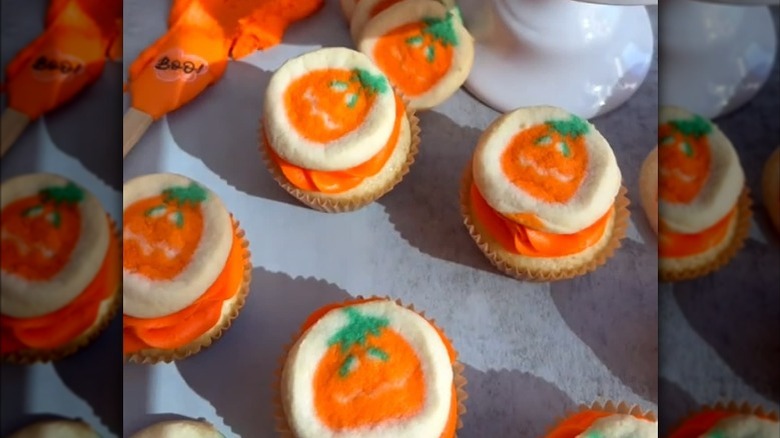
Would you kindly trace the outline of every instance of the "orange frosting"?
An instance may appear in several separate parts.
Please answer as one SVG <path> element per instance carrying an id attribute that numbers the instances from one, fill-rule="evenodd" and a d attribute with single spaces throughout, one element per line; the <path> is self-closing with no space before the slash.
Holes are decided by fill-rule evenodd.
<path id="1" fill-rule="evenodd" d="M 411 417 L 421 410 L 425 399 L 425 384 L 420 362 L 411 346 L 393 330 L 383 327 L 367 339 L 364 345 L 351 345 L 347 351 L 341 351 L 339 344 L 332 345 L 318 365 L 314 375 L 315 408 L 321 421 L 331 429 L 340 430 L 370 426 L 389 420 L 398 420 Z M 314 312 L 302 325 L 302 334 L 328 313 L 334 310 L 372 301 L 381 301 L 381 298 L 353 299 L 343 303 L 327 305 Z M 447 424 L 440 438 L 454 438 L 458 421 L 456 388 L 453 383 L 451 406 Z M 338 376 L 343 366 L 344 354 L 353 355 L 360 364 L 347 378 Z M 438 328 L 434 326 L 442 340 L 453 363 L 456 358 L 454 347 Z M 402 386 L 393 386 L 395 382 Z"/>
<path id="2" fill-rule="evenodd" d="M 155 281 L 168 280 L 176 277 L 188 265 L 200 243 L 203 227 L 203 216 L 199 204 L 182 204 L 173 199 L 167 200 L 163 194 L 134 202 L 123 213 L 124 234 L 123 245 L 123 266 L 126 270 L 137 273 Z M 175 256 L 170 257 L 170 251 L 175 251 Z"/>
<path id="3" fill-rule="evenodd" d="M 533 257 L 557 257 L 570 255 L 578 253 L 597 243 L 604 234 L 609 218 L 614 215 L 614 206 L 592 225 L 574 234 L 559 234 L 549 233 L 517 222 L 495 211 L 486 202 L 476 186 L 472 183 L 470 194 L 472 210 L 479 221 L 489 232 L 491 236 L 506 250 L 521 255 Z M 537 219 L 529 220 L 527 214 L 520 217 L 527 222 L 539 221 Z"/>
<path id="4" fill-rule="evenodd" d="M 244 278 L 245 262 L 242 240 L 238 235 L 234 235 L 232 247 L 224 268 L 213 284 L 191 305 L 173 314 L 156 318 L 139 318 L 123 315 L 124 354 L 132 354 L 144 349 L 152 348 L 163 349 L 173 349 L 181 347 L 193 341 L 215 326 L 220 320 L 223 302 L 235 296 Z"/>
<path id="5" fill-rule="evenodd" d="M 271 159 L 276 163 L 287 180 L 292 184 L 302 190 L 326 193 L 341 193 L 356 187 L 365 179 L 377 174 L 385 165 L 394 151 L 399 139 L 402 121 L 405 116 L 405 108 L 402 100 L 396 94 L 396 116 L 393 130 L 385 146 L 369 160 L 355 167 L 341 171 L 320 171 L 307 169 L 291 164 L 276 154 L 270 146 L 267 136 L 265 137 L 266 149 Z"/>
<path id="6" fill-rule="evenodd" d="M 661 221 L 659 232 L 658 253 L 659 257 L 667 257 L 671 258 L 692 256 L 704 252 L 720 243 L 726 237 L 730 223 L 737 213 L 737 208 L 736 206 L 720 220 L 712 226 L 698 233 L 688 234 L 678 233 L 671 230 Z"/>
<path id="7" fill-rule="evenodd" d="M 258 49 L 264 49 L 278 44 L 289 25 L 314 13 L 322 6 L 324 0 L 175 0 L 169 18 L 170 31 L 141 53 L 130 67 L 130 89 L 133 107 L 157 119 L 191 101 L 207 87 L 217 82 L 225 71 L 230 56 L 236 59 L 249 55 Z"/>
<path id="8" fill-rule="evenodd" d="M 99 77 L 104 66 L 106 57 L 113 43 L 122 32 L 117 20 L 121 19 L 122 9 L 121 0 L 54 0 L 50 4 L 47 14 L 45 31 L 17 55 L 8 66 L 6 78 L 8 84 L 9 106 L 33 119 L 62 105 Z"/>
<path id="9" fill-rule="evenodd" d="M 42 316 L 30 318 L 17 318 L 0 315 L 0 331 L 2 335 L 0 346 L 0 352 L 4 354 L 26 349 L 54 349 L 72 341 L 82 334 L 94 324 L 98 315 L 100 304 L 114 292 L 119 285 L 121 274 L 119 263 L 120 252 L 118 238 L 111 232 L 108 250 L 100 268 L 96 276 L 84 290 L 70 303 L 61 309 Z"/>
<path id="10" fill-rule="evenodd" d="M 594 423 L 601 418 L 608 417 L 616 413 L 611 412 L 592 410 L 587 410 L 574 414 L 556 426 L 547 434 L 545 438 L 574 438 L 578 435 L 584 432 Z M 650 420 L 650 418 L 642 415 L 634 415 L 636 418 Z"/>
<path id="11" fill-rule="evenodd" d="M 670 434 L 668 438 L 697 438 L 705 434 L 716 425 L 720 421 L 733 416 L 739 415 L 741 413 L 722 409 L 717 409 L 696 414 L 687 420 L 679 427 Z M 759 418 L 776 421 L 777 419 L 766 415 L 754 414 Z"/>

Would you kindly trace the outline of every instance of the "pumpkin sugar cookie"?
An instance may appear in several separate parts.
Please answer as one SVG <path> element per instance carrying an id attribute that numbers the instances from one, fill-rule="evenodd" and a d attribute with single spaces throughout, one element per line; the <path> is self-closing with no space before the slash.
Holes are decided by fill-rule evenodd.
<path id="1" fill-rule="evenodd" d="M 630 408 L 626 403 L 616 404 L 612 402 L 603 403 L 595 403 L 589 406 L 581 406 L 578 412 L 573 413 L 567 416 L 547 432 L 544 438 L 588 438 L 593 437 L 616 438 L 658 438 L 658 423 L 653 414 L 648 412 L 644 412 L 637 407 Z"/>
<path id="2" fill-rule="evenodd" d="M 640 172 L 639 181 L 640 201 L 653 231 L 658 235 L 658 149 L 656 146 L 648 155 L 642 165 Z"/>
<path id="3" fill-rule="evenodd" d="M 275 179 L 286 191 L 311 208 L 328 212 L 340 212 L 358 209 L 374 201 L 392 189 L 408 171 L 414 160 L 419 142 L 417 119 L 391 87 L 386 78 L 366 56 L 356 51 L 344 48 L 325 48 L 291 59 L 275 72 L 267 89 L 261 126 L 261 150 L 267 167 Z"/>
<path id="4" fill-rule="evenodd" d="M 53 420 L 36 422 L 27 426 L 8 436 L 8 438 L 99 438 L 99 435 L 85 422 L 78 420 L 64 420 Z"/>
<path id="5" fill-rule="evenodd" d="M 611 256 L 625 234 L 628 218 L 626 191 L 621 186 L 621 173 L 610 145 L 591 123 L 558 108 L 539 106 L 518 109 L 495 120 L 482 135 L 465 173 L 461 188 L 461 209 L 466 227 L 482 252 L 502 272 L 517 279 L 550 281 L 575 277 L 594 270 Z"/>
<path id="6" fill-rule="evenodd" d="M 367 55 L 384 73 L 396 89 L 405 99 L 409 99 L 409 106 L 417 110 L 429 109 L 445 101 L 459 89 L 469 75 L 474 60 L 474 40 L 462 23 L 456 8 L 450 8 L 439 2 L 430 0 L 405 0 L 391 6 L 368 21 L 362 29 L 355 29 L 358 49 Z"/>
<path id="7" fill-rule="evenodd" d="M 360 298 L 320 308 L 309 317 L 283 359 L 277 390 L 277 430 L 284 436 L 300 438 L 339 437 L 432 437 L 453 438 L 460 425 L 460 416 L 465 412 L 462 367 L 456 360 L 456 352 L 441 330 L 414 309 L 384 298 Z"/>
<path id="8" fill-rule="evenodd" d="M 714 406 L 707 406 L 689 416 L 673 429 L 667 438 L 718 438 L 722 437 L 733 438 L 780 438 L 780 423 L 776 412 L 766 412 L 760 407 L 756 408 L 746 403 L 739 404 L 731 402 L 727 404 L 719 403 Z"/>
<path id="9" fill-rule="evenodd" d="M 780 148 L 777 148 L 768 159 L 764 167 L 762 179 L 762 192 L 764 205 L 777 231 L 780 232 Z"/>
<path id="10" fill-rule="evenodd" d="M 196 353 L 218 339 L 238 315 L 248 293 L 251 274 L 248 245 L 243 232 L 216 195 L 198 183 L 180 175 L 168 174 L 152 174 L 131 179 L 123 186 L 123 332 L 125 357 L 133 362 L 151 363 L 181 359 Z"/>
<path id="11" fill-rule="evenodd" d="M 676 107 L 662 107 L 659 116 L 659 237 L 658 248 L 659 276 L 662 281 L 679 281 L 703 276 L 724 266 L 741 248 L 749 230 L 751 201 L 746 187 L 744 174 L 737 153 L 728 138 L 709 120 Z"/>
<path id="12" fill-rule="evenodd" d="M 0 282 L 0 351 L 3 362 L 24 363 L 55 360 L 71 354 L 87 344 L 104 329 L 118 308 L 120 291 L 120 247 L 116 227 L 96 197 L 75 183 L 57 175 L 38 173 L 11 178 L 0 186 L 1 217 Z"/>
<path id="13" fill-rule="evenodd" d="M 188 420 L 174 420 L 156 423 L 132 435 L 131 438 L 225 438 L 214 426 L 209 423 L 204 421 Z"/>

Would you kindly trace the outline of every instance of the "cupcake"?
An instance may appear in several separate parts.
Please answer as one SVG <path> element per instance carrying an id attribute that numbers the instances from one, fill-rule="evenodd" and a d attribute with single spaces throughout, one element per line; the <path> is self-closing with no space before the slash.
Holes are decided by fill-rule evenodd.
<path id="1" fill-rule="evenodd" d="M 616 406 L 611 401 L 603 405 L 596 403 L 589 407 L 582 407 L 580 411 L 568 416 L 557 424 L 546 434 L 544 438 L 658 438 L 658 424 L 654 416 L 650 413 L 644 413 L 638 408 L 629 409 L 627 404 L 622 403 Z"/>
<path id="2" fill-rule="evenodd" d="M 455 437 L 465 397 L 462 387 L 465 382 L 460 375 L 462 368 L 456 361 L 456 352 L 441 330 L 420 314 L 391 300 L 381 298 L 359 299 L 322 308 L 309 317 L 283 360 L 277 402 L 280 406 L 278 430 L 285 436 L 300 438 L 329 436 L 334 437 Z"/>
<path id="3" fill-rule="evenodd" d="M 621 188 L 621 173 L 612 150 L 607 142 L 592 124 L 559 108 L 541 106 L 518 109 L 495 120 L 482 135 L 465 173 L 461 188 L 461 209 L 466 227 L 481 250 L 499 270 L 515 278 L 547 281 L 575 277 L 595 269 L 609 258 L 625 233 L 628 215 L 625 189 Z"/>
<path id="4" fill-rule="evenodd" d="M 53 420 L 36 422 L 25 427 L 10 435 L 8 438 L 99 438 L 99 435 L 86 423 L 79 420 L 66 420 Z"/>
<path id="5" fill-rule="evenodd" d="M 357 12 L 353 18 L 352 32 L 359 50 L 367 55 L 384 73 L 399 93 L 409 101 L 409 106 L 417 110 L 428 109 L 440 104 L 456 92 L 466 80 L 472 68 L 474 56 L 474 40 L 464 26 L 456 9 L 451 9 L 439 2 L 430 0 L 406 0 L 391 6 L 375 16 L 362 27 Z"/>
<path id="6" fill-rule="evenodd" d="M 273 74 L 266 92 L 263 118 L 261 122 L 262 149 L 267 166 L 278 183 L 286 190 L 306 205 L 322 211 L 335 212 L 354 210 L 372 202 L 388 192 L 407 173 L 417 151 L 418 137 L 417 120 L 390 86 L 386 78 L 364 54 L 344 48 L 327 48 L 308 53 L 288 61 Z"/>
<path id="7" fill-rule="evenodd" d="M 204 421 L 186 420 L 175 420 L 173 421 L 166 421 L 154 424 L 132 435 L 131 438 L 225 438 L 214 426 L 209 423 Z"/>
<path id="8" fill-rule="evenodd" d="M 640 200 L 649 223 L 654 232 L 658 235 L 658 149 L 657 147 L 652 150 L 643 163 L 640 171 L 639 182 Z"/>
<path id="9" fill-rule="evenodd" d="M 152 174 L 129 180 L 123 188 L 123 333 L 125 357 L 136 362 L 150 363 L 180 359 L 198 352 L 220 337 L 238 314 L 245 301 L 251 274 L 248 245 L 243 232 L 216 195 L 201 185 L 185 177 L 172 174 Z"/>
<path id="10" fill-rule="evenodd" d="M 659 115 L 659 233 L 658 252 L 659 273 L 662 281 L 673 281 L 689 279 L 702 276 L 723 266 L 733 257 L 742 245 L 748 233 L 750 214 L 750 201 L 745 184 L 745 177 L 737 154 L 728 138 L 711 122 L 702 117 L 674 107 L 663 107 Z"/>
<path id="11" fill-rule="evenodd" d="M 707 407 L 684 420 L 668 437 L 671 438 L 780 438 L 780 425 L 777 414 L 767 413 L 760 409 L 754 409 L 746 404 L 739 406 L 733 403 L 727 405 L 719 404 L 714 407 Z"/>
<path id="12" fill-rule="evenodd" d="M 55 360 L 71 354 L 91 341 L 105 328 L 118 307 L 120 291 L 120 249 L 116 228 L 97 198 L 75 183 L 57 175 L 38 173 L 13 178 L 0 185 L 1 200 L 0 299 L 0 349 L 3 362 L 22 363 Z"/>
<path id="13" fill-rule="evenodd" d="M 780 148 L 777 148 L 771 155 L 767 161 L 763 170 L 762 185 L 762 190 L 764 205 L 775 228 L 780 232 Z"/>

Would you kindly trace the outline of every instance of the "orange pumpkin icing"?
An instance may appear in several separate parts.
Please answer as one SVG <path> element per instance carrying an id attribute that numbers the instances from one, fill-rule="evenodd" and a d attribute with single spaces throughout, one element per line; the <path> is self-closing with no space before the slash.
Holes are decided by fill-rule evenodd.
<path id="1" fill-rule="evenodd" d="M 120 252 L 118 238 L 111 232 L 108 249 L 98 273 L 88 286 L 70 303 L 61 309 L 42 316 L 30 318 L 17 318 L 0 315 L 0 331 L 2 335 L 0 343 L 0 350 L 2 354 L 10 353 L 26 349 L 54 349 L 74 340 L 92 326 L 96 321 L 101 303 L 118 287 L 121 279 L 121 273 L 119 263 Z"/>
<path id="2" fill-rule="evenodd" d="M 140 318 L 124 315 L 123 322 L 124 354 L 131 354 L 147 348 L 168 349 L 173 349 L 181 347 L 193 341 L 215 326 L 220 320 L 223 302 L 234 296 L 238 291 L 244 277 L 245 264 L 244 257 L 244 251 L 241 238 L 234 234 L 232 247 L 224 268 L 213 284 L 191 305 L 173 314 L 157 318 Z"/>
<path id="3" fill-rule="evenodd" d="M 378 336 L 371 336 L 371 347 L 352 346 L 350 352 L 360 354 L 361 365 L 358 371 L 347 380 L 332 377 L 339 374 L 343 356 L 338 345 L 332 345 L 318 365 L 313 382 L 315 397 L 314 405 L 321 422 L 335 430 L 339 430 L 370 426 L 391 419 L 396 420 L 411 417 L 422 408 L 425 398 L 424 380 L 418 357 L 406 341 L 391 329 L 383 328 Z M 383 300 L 380 298 L 352 300 L 322 307 L 313 313 L 304 323 L 301 329 L 302 334 L 331 311 L 363 303 Z M 456 388 L 453 383 L 449 417 L 441 438 L 451 438 L 455 436 L 458 420 L 458 405 Z M 408 376 L 402 388 L 391 388 L 374 397 L 356 397 L 367 388 L 398 380 L 400 376 Z M 448 352 L 451 362 L 455 361 L 457 355 L 451 343 L 437 326 L 432 325 L 438 333 Z M 386 361 L 369 359 L 371 350 L 382 352 L 392 359 Z M 336 403 L 337 398 L 353 398 L 348 404 Z"/>
<path id="4" fill-rule="evenodd" d="M 266 149 L 271 159 L 276 163 L 287 180 L 293 185 L 302 190 L 332 194 L 345 192 L 357 186 L 365 179 L 375 175 L 383 168 L 393 153 L 400 137 L 401 124 L 405 115 L 405 107 L 400 97 L 396 94 L 396 115 L 394 127 L 386 144 L 379 152 L 366 162 L 352 168 L 341 171 L 321 171 L 302 168 L 286 161 L 273 151 L 267 137 L 265 137 Z"/>
<path id="5" fill-rule="evenodd" d="M 547 434 L 545 438 L 574 438 L 578 435 L 584 432 L 594 423 L 598 420 L 616 414 L 611 412 L 592 410 L 587 410 L 575 414 L 571 416 L 557 425 Z M 640 415 L 633 415 L 640 419 L 651 420 L 651 418 Z"/>
<path id="6" fill-rule="evenodd" d="M 658 255 L 661 257 L 667 257 L 671 258 L 692 256 L 704 252 L 720 243 L 727 235 L 730 222 L 737 213 L 737 207 L 735 206 L 720 220 L 712 226 L 698 233 L 688 234 L 678 233 L 671 230 L 661 220 L 659 232 Z"/>
<path id="7" fill-rule="evenodd" d="M 521 255 L 533 257 L 557 257 L 570 255 L 578 253 L 597 243 L 605 232 L 609 218 L 614 215 L 614 206 L 592 225 L 574 234 L 554 234 L 517 222 L 510 218 L 493 210 L 485 200 L 474 183 L 472 183 L 470 194 L 472 210 L 479 221 L 489 232 L 491 236 L 506 250 Z M 530 219 L 527 214 L 519 217 L 526 222 L 539 222 L 536 218 Z"/>
<path id="8" fill-rule="evenodd" d="M 720 421 L 733 416 L 740 415 L 742 413 L 721 409 L 717 409 L 696 414 L 687 420 L 669 435 L 669 438 L 697 438 L 704 435 Z M 777 421 L 777 419 L 763 414 L 753 414 L 762 419 Z"/>
<path id="9" fill-rule="evenodd" d="M 711 131 L 711 124 L 697 115 L 693 120 L 684 120 L 672 121 L 659 126 L 659 195 L 661 199 L 671 203 L 688 203 L 696 197 L 708 179 L 711 155 L 707 134 Z"/>

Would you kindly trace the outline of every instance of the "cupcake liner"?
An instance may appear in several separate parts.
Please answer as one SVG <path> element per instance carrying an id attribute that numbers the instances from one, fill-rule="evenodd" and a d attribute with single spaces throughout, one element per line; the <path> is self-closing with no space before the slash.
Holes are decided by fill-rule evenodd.
<path id="1" fill-rule="evenodd" d="M 244 263 L 244 274 L 243 281 L 236 296 L 237 298 L 233 305 L 229 316 L 226 321 L 221 323 L 220 328 L 207 337 L 202 336 L 186 345 L 172 350 L 154 349 L 146 349 L 125 356 L 126 361 L 143 364 L 153 364 L 161 362 L 170 363 L 193 355 L 210 346 L 222 336 L 230 327 L 239 314 L 245 303 L 251 281 L 252 269 L 250 258 L 249 243 L 245 236 L 245 232 L 240 227 L 239 221 L 233 218 L 235 235 L 241 240 L 241 245 L 244 251 L 243 255 Z"/>
<path id="2" fill-rule="evenodd" d="M 730 412 L 736 415 L 754 415 L 758 417 L 775 421 L 780 421 L 780 417 L 776 411 L 766 410 L 763 407 L 754 405 L 746 401 L 741 402 L 729 401 L 723 401 L 710 405 L 702 405 L 699 409 L 692 411 L 682 420 L 678 422 L 671 428 L 672 432 L 669 436 L 674 436 L 676 431 L 695 418 L 700 415 L 708 412 L 719 411 L 725 411 Z"/>
<path id="3" fill-rule="evenodd" d="M 581 404 L 574 410 L 567 411 L 564 415 L 560 417 L 550 426 L 546 430 L 545 436 L 552 432 L 556 428 L 573 415 L 588 411 L 594 411 L 605 412 L 613 414 L 619 414 L 630 415 L 652 421 L 657 422 L 657 417 L 653 411 L 646 411 L 637 405 L 632 405 L 625 402 L 617 402 L 610 400 L 602 402 L 594 402 L 590 404 Z"/>
<path id="4" fill-rule="evenodd" d="M 41 362 L 51 362 L 60 360 L 75 353 L 94 341 L 107 327 L 116 314 L 120 306 L 122 285 L 120 281 L 111 297 L 112 301 L 106 314 L 96 326 L 92 326 L 73 340 L 58 348 L 50 350 L 38 350 L 32 349 L 13 352 L 2 356 L 2 362 L 12 364 L 23 365 Z M 114 220 L 109 217 L 110 227 L 120 246 L 120 255 L 121 253 L 121 236 L 120 231 Z"/>
<path id="5" fill-rule="evenodd" d="M 274 373 L 273 398 L 275 425 L 276 431 L 281 438 L 295 438 L 287 419 L 282 400 L 281 390 L 283 369 L 289 352 L 303 333 L 303 330 L 298 330 L 289 343 L 283 347 L 283 353 L 277 361 L 277 368 Z M 453 370 L 453 384 L 455 388 L 458 405 L 457 409 L 458 421 L 455 431 L 463 427 L 462 417 L 466 412 L 465 402 L 468 398 L 468 394 L 465 388 L 467 381 L 463 374 L 465 368 L 457 359 L 457 350 L 456 357 L 452 366 Z M 390 297 L 377 295 L 366 297 L 360 295 L 341 302 L 344 303 L 367 299 L 378 299 L 389 300 L 418 314 L 436 328 L 441 335 L 451 343 L 450 339 L 446 335 L 443 329 L 435 323 L 435 320 L 426 317 L 424 311 L 417 311 L 412 304 L 406 305 L 399 299 L 394 299 Z"/>
<path id="6" fill-rule="evenodd" d="M 625 235 L 630 214 L 628 207 L 630 203 L 626 196 L 627 190 L 623 185 L 614 201 L 615 214 L 609 240 L 603 248 L 599 251 L 587 262 L 573 267 L 566 267 L 553 271 L 535 269 L 517 266 L 501 255 L 505 250 L 496 244 L 492 246 L 478 230 L 475 219 L 472 215 L 470 203 L 470 190 L 473 179 L 470 160 L 462 178 L 460 194 L 460 207 L 466 228 L 480 250 L 499 271 L 508 276 L 520 280 L 526 280 L 546 282 L 564 280 L 584 275 L 595 270 L 607 261 L 621 245 L 621 240 Z"/>
<path id="7" fill-rule="evenodd" d="M 718 253 L 715 259 L 707 263 L 697 267 L 678 270 L 659 269 L 659 280 L 662 282 L 674 282 L 688 280 L 704 276 L 710 273 L 718 270 L 730 262 L 743 246 L 746 239 L 749 233 L 750 222 L 752 215 L 751 209 L 752 201 L 750 196 L 749 189 L 745 187 L 738 201 L 737 208 L 737 224 L 730 242 L 725 248 Z"/>
<path id="8" fill-rule="evenodd" d="M 339 213 L 353 211 L 372 203 L 386 194 L 402 181 L 403 177 L 408 173 L 419 151 L 420 133 L 419 120 L 414 110 L 409 108 L 409 102 L 405 99 L 406 113 L 410 127 L 410 149 L 405 162 L 393 178 L 382 187 L 371 193 L 346 199 L 336 199 L 321 193 L 301 190 L 288 182 L 277 165 L 270 157 L 267 151 L 268 146 L 266 139 L 264 123 L 260 120 L 259 141 L 261 154 L 263 162 L 275 181 L 286 191 L 302 203 L 313 209 L 328 213 Z"/>

